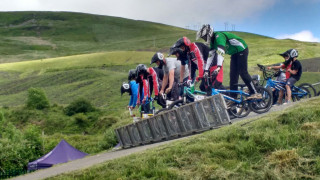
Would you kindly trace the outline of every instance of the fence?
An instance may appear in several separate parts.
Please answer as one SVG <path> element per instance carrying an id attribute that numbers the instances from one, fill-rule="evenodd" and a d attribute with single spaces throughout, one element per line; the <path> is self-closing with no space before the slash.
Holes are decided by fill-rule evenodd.
<path id="1" fill-rule="evenodd" d="M 202 100 L 187 104 L 180 107 L 162 113 L 135 123 L 124 126 L 117 129 L 115 131 L 116 134 L 121 146 L 125 148 L 130 147 L 166 140 L 192 134 L 196 132 L 199 132 L 219 127 L 230 123 L 230 119 L 228 114 L 226 110 L 226 105 L 224 99 L 222 95 L 218 94 L 218 95 L 211 96 Z"/>

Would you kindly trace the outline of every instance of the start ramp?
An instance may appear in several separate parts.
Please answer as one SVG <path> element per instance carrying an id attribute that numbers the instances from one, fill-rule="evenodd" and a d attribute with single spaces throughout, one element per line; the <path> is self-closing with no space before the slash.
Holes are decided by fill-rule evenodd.
<path id="1" fill-rule="evenodd" d="M 116 135 L 121 147 L 126 148 L 167 140 L 183 136 L 190 135 L 194 133 L 216 128 L 226 125 L 231 123 L 223 96 L 219 94 L 217 95 L 211 96 L 195 102 L 186 104 L 186 105 L 166 111 L 152 117 L 118 128 L 115 131 Z"/>

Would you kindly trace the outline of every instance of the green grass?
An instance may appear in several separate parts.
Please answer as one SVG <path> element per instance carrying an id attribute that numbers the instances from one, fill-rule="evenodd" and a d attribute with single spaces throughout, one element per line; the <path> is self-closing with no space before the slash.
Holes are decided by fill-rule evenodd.
<path id="1" fill-rule="evenodd" d="M 252 119 L 245 122 L 241 122 L 215 130 L 213 130 L 156 148 L 115 160 L 110 161 L 87 169 L 73 172 L 54 177 L 48 179 L 154 179 L 320 179 L 320 174 L 319 143 L 320 113 L 319 109 L 320 99 L 317 98 L 298 105 L 284 112 L 273 113 L 263 118 Z"/>

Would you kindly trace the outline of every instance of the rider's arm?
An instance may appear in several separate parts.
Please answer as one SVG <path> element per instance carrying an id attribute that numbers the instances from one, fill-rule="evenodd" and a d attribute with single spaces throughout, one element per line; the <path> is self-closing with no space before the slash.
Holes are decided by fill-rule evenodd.
<path id="1" fill-rule="evenodd" d="M 144 79 L 142 80 L 143 84 L 143 93 L 144 95 L 143 100 L 146 100 L 148 98 L 149 92 L 149 84 L 147 79 Z M 140 77 L 143 78 L 143 76 Z"/>
<path id="2" fill-rule="evenodd" d="M 194 50 L 195 55 L 197 59 L 198 68 L 199 72 L 199 75 L 197 75 L 201 78 L 203 77 L 204 69 L 203 71 L 204 66 L 203 68 L 204 64 L 204 61 L 200 51 L 198 47 L 194 44 L 196 46 Z"/>
<path id="3" fill-rule="evenodd" d="M 180 82 L 183 82 L 185 70 L 185 65 L 182 65 L 181 63 L 180 70 Z"/>
<path id="4" fill-rule="evenodd" d="M 132 94 L 130 100 L 130 104 L 128 105 L 133 107 L 133 109 L 136 105 L 136 104 L 138 97 L 138 84 L 135 84 L 137 83 L 132 81 L 130 82 L 131 86 L 131 90 Z"/>
<path id="5" fill-rule="evenodd" d="M 217 66 L 220 66 L 221 67 L 223 63 L 224 60 L 225 50 L 226 52 L 225 48 L 227 43 L 227 39 L 225 35 L 222 33 L 219 32 L 215 33 L 215 43 L 216 43 L 214 47 L 212 43 L 210 50 L 211 49 L 216 49 L 217 59 Z"/>
<path id="6" fill-rule="evenodd" d="M 164 90 L 168 83 L 168 74 L 165 73 L 163 77 L 162 85 L 161 90 L 162 94 L 164 91 Z"/>
<path id="7" fill-rule="evenodd" d="M 270 68 L 274 69 L 275 70 L 282 68 L 282 66 L 271 66 Z"/>
<path id="8" fill-rule="evenodd" d="M 224 59 L 225 51 L 224 47 L 220 46 L 218 46 L 217 49 L 217 66 L 220 67 L 222 66 Z"/>
<path id="9" fill-rule="evenodd" d="M 171 89 L 172 89 L 172 88 L 174 81 L 174 69 L 171 69 L 169 72 L 169 87 L 167 88 Z"/>
<path id="10" fill-rule="evenodd" d="M 288 69 L 289 72 L 294 75 L 298 73 L 298 70 L 294 70 Z"/>
<path id="11" fill-rule="evenodd" d="M 208 57 L 205 69 L 205 71 L 209 71 L 211 65 L 213 60 L 214 60 L 215 54 L 215 50 L 213 49 L 214 50 L 210 50 L 209 53 L 209 57 Z"/>
<path id="12" fill-rule="evenodd" d="M 158 78 L 156 73 L 153 68 L 149 68 L 149 73 L 151 74 L 153 81 L 153 85 L 155 93 L 155 96 L 158 96 L 159 89 Z"/>

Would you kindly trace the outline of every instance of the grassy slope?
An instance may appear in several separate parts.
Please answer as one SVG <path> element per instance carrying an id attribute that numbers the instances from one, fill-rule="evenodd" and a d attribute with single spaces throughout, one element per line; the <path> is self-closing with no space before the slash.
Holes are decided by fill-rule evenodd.
<path id="1" fill-rule="evenodd" d="M 320 173 L 319 145 L 320 139 L 319 132 L 320 124 L 319 97 L 300 104 L 284 112 L 273 113 L 262 118 L 255 119 L 250 123 L 241 122 L 215 130 L 212 130 L 196 136 L 156 148 L 105 163 L 83 170 L 61 175 L 50 179 L 106 179 L 104 178 L 113 179 L 320 179 Z"/>
<path id="2" fill-rule="evenodd" d="M 149 49 L 154 50 L 160 48 L 166 48 L 173 44 L 168 40 L 177 39 L 183 34 L 191 33 L 191 31 L 161 24 L 126 19 L 114 17 L 93 15 L 80 13 L 58 12 L 0 12 L 0 62 L 8 62 L 21 61 L 78 54 L 83 54 L 95 52 L 121 50 L 126 50 Z"/>

